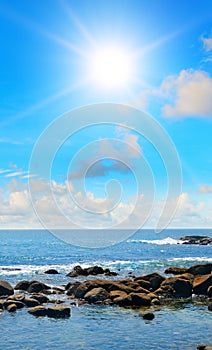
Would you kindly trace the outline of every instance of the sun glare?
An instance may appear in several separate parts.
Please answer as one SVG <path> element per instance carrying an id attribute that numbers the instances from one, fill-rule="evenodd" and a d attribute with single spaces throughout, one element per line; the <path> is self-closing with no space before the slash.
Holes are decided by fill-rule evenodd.
<path id="1" fill-rule="evenodd" d="M 92 55 L 89 68 L 90 72 L 90 78 L 92 82 L 96 85 L 100 86 L 103 88 L 110 88 L 125 87 L 129 82 L 131 77 L 132 71 L 132 64 L 130 59 L 130 55 L 124 51 L 118 48 L 112 47 L 103 48 L 98 50 Z"/>

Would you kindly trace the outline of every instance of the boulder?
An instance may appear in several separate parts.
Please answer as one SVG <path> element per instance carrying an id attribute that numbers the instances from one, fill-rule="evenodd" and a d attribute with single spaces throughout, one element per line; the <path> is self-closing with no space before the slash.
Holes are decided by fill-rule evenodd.
<path id="1" fill-rule="evenodd" d="M 153 313 L 152 312 L 149 312 L 145 313 L 141 315 L 143 318 L 143 319 L 148 320 L 153 320 L 155 317 Z"/>
<path id="2" fill-rule="evenodd" d="M 4 296 L 5 294 L 5 296 L 9 295 L 13 295 L 14 294 L 14 290 L 12 286 L 7 281 L 1 280 L 0 281 L 0 296 Z"/>
<path id="3" fill-rule="evenodd" d="M 34 281 L 30 282 L 30 284 L 27 290 L 28 293 L 38 293 L 44 290 L 46 290 L 50 289 L 50 287 L 43 283 L 38 281 Z"/>
<path id="4" fill-rule="evenodd" d="M 201 344 L 197 346 L 197 349 L 200 350 L 212 350 L 212 346 L 210 345 Z"/>
<path id="5" fill-rule="evenodd" d="M 63 306 L 59 305 L 56 306 L 47 308 L 47 316 L 53 318 L 65 318 L 70 317 L 71 313 L 71 311 L 70 307 Z"/>
<path id="6" fill-rule="evenodd" d="M 14 301 L 18 301 L 22 302 L 25 298 L 25 294 L 23 293 L 19 293 L 21 294 L 14 294 L 8 297 L 7 300 Z"/>
<path id="7" fill-rule="evenodd" d="M 209 304 L 208 306 L 208 310 L 211 311 L 212 311 L 212 304 Z"/>
<path id="8" fill-rule="evenodd" d="M 82 268 L 80 265 L 76 265 L 71 272 L 66 275 L 69 277 L 73 277 L 84 276 L 93 275 L 93 276 L 101 274 L 105 274 L 108 276 L 114 276 L 119 275 L 115 272 L 113 272 L 108 269 L 108 268 L 104 270 L 102 267 L 96 265 L 91 267 L 86 268 Z"/>
<path id="9" fill-rule="evenodd" d="M 141 279 L 146 280 L 144 281 L 149 281 L 151 285 L 151 287 L 153 290 L 153 291 L 157 290 L 160 286 L 161 284 L 165 279 L 164 277 L 157 273 L 151 273 L 153 274 L 146 275 L 141 277 Z"/>
<path id="10" fill-rule="evenodd" d="M 83 276 L 87 276 L 87 274 L 85 270 L 86 269 L 83 269 L 80 265 L 76 265 L 78 266 L 75 266 L 71 272 L 66 275 L 69 277 L 74 277 Z"/>
<path id="11" fill-rule="evenodd" d="M 38 306 L 34 307 L 28 310 L 28 314 L 29 313 L 33 315 L 38 317 L 41 316 L 46 316 L 47 314 L 47 309 L 43 306 Z"/>
<path id="12" fill-rule="evenodd" d="M 210 298 L 212 298 L 212 286 L 209 286 L 208 290 L 207 288 L 207 296 Z"/>
<path id="13" fill-rule="evenodd" d="M 99 266 L 94 266 L 92 267 L 91 267 L 84 269 L 86 271 L 87 275 L 93 275 L 104 274 L 104 272 L 105 272 L 103 268 Z M 107 272 L 108 271 L 107 273 L 111 272 L 110 271 L 108 268 Z"/>
<path id="14" fill-rule="evenodd" d="M 11 304 L 7 306 L 7 311 L 10 312 L 15 312 L 17 310 L 17 306 L 15 304 Z"/>
<path id="15" fill-rule="evenodd" d="M 112 300 L 116 298 L 123 297 L 127 297 L 127 293 L 123 291 L 117 290 L 113 290 L 115 291 L 110 291 L 109 296 L 110 294 L 110 297 Z"/>
<path id="16" fill-rule="evenodd" d="M 68 283 L 68 285 L 66 285 L 65 289 L 67 290 L 66 294 L 70 296 L 75 295 L 77 289 L 81 283 L 79 282 L 76 282 L 72 283 Z"/>
<path id="17" fill-rule="evenodd" d="M 210 263 L 206 264 L 200 264 L 192 266 L 191 267 L 187 269 L 187 272 L 192 274 L 195 275 L 206 275 L 211 273 L 212 271 L 212 264 Z"/>
<path id="18" fill-rule="evenodd" d="M 32 294 L 31 297 L 36 300 L 41 304 L 46 303 L 49 301 L 49 298 L 45 295 L 41 293 L 36 293 L 38 294 Z"/>
<path id="19" fill-rule="evenodd" d="M 134 306 L 150 306 L 151 304 L 151 298 L 145 294 L 141 293 L 130 293 L 129 297 L 130 296 L 132 301 L 132 305 Z"/>
<path id="20" fill-rule="evenodd" d="M 28 307 L 34 307 L 40 305 L 40 302 L 37 300 L 33 298 L 25 298 L 24 300 L 24 304 Z"/>
<path id="21" fill-rule="evenodd" d="M 24 303 L 20 301 L 10 300 L 6 300 L 3 304 L 4 308 L 7 309 L 8 309 L 9 306 L 14 304 L 15 305 L 17 309 L 21 309 L 25 307 L 25 304 Z"/>
<path id="22" fill-rule="evenodd" d="M 99 287 L 100 288 L 94 288 L 92 289 L 84 295 L 84 299 L 89 303 L 96 303 L 97 301 L 101 301 L 101 302 L 107 299 L 109 299 L 110 296 L 108 292 L 103 288 Z"/>
<path id="23" fill-rule="evenodd" d="M 153 287 L 151 287 L 151 283 L 149 281 L 145 280 L 140 277 L 138 277 L 134 279 L 139 286 L 147 290 L 149 290 Z"/>
<path id="24" fill-rule="evenodd" d="M 132 306 L 132 299 L 130 295 L 126 295 L 128 296 L 121 296 L 114 299 L 113 298 L 113 303 L 118 305 L 122 307 L 125 307 Z"/>
<path id="25" fill-rule="evenodd" d="M 166 297 L 185 298 L 187 298 L 191 296 L 192 294 L 192 283 L 188 280 L 180 278 L 180 276 L 178 277 L 172 277 L 168 278 L 162 282 L 161 287 L 160 285 L 160 290 L 159 295 L 162 291 L 162 294 L 165 294 Z"/>
<path id="26" fill-rule="evenodd" d="M 199 295 L 207 295 L 207 291 L 208 289 L 212 284 L 212 275 L 210 274 L 211 275 L 207 275 L 195 278 L 193 284 L 193 290 L 194 294 Z"/>
<path id="27" fill-rule="evenodd" d="M 28 287 L 29 289 L 30 283 L 31 282 L 24 280 L 19 282 L 18 282 L 14 288 L 16 290 L 20 290 L 27 291 Z"/>
<path id="28" fill-rule="evenodd" d="M 170 267 L 166 269 L 165 272 L 167 274 L 179 275 L 183 274 L 187 272 L 187 268 L 179 267 Z"/>
<path id="29" fill-rule="evenodd" d="M 49 269 L 43 273 L 47 274 L 59 274 L 59 272 L 55 269 Z"/>

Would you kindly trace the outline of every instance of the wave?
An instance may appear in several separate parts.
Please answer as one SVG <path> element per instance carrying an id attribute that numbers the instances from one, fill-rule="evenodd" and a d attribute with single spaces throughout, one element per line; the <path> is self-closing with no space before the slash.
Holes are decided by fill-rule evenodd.
<path id="1" fill-rule="evenodd" d="M 172 237 L 168 237 L 160 240 L 135 240 L 137 239 L 131 240 L 127 240 L 128 243 L 145 243 L 149 244 L 164 245 L 169 245 L 180 244 L 184 243 L 180 240 L 171 238 Z"/>

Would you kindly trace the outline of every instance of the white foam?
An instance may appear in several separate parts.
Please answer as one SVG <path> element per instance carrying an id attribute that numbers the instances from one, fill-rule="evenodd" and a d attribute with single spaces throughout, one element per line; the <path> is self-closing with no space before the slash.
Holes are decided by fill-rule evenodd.
<path id="1" fill-rule="evenodd" d="M 172 237 L 168 237 L 160 240 L 129 240 L 126 242 L 141 243 L 153 244 L 160 245 L 167 245 L 182 244 L 182 241 L 176 239 L 170 238 Z"/>

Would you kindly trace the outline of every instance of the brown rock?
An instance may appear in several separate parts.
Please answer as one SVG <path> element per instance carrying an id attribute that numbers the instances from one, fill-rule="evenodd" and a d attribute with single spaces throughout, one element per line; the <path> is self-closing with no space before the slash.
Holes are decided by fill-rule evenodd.
<path id="1" fill-rule="evenodd" d="M 22 302 L 25 298 L 25 294 L 23 293 L 19 293 L 21 294 L 15 294 L 8 297 L 7 300 L 15 301 L 19 301 Z"/>
<path id="2" fill-rule="evenodd" d="M 98 288 L 94 288 L 85 294 L 84 299 L 89 303 L 96 303 L 97 301 L 101 301 L 101 302 L 109 298 L 110 296 L 108 292 L 104 289 L 100 287 Z"/>
<path id="3" fill-rule="evenodd" d="M 17 310 L 17 306 L 15 304 L 11 304 L 7 306 L 7 311 L 10 312 L 15 312 Z"/>
<path id="4" fill-rule="evenodd" d="M 59 272 L 55 269 L 50 269 L 44 272 L 46 274 L 59 274 Z"/>
<path id="5" fill-rule="evenodd" d="M 129 297 L 130 296 L 132 301 L 132 305 L 134 306 L 150 306 L 151 304 L 151 298 L 145 294 L 139 293 L 130 293 Z"/>
<path id="6" fill-rule="evenodd" d="M 207 294 L 209 298 L 212 298 L 212 286 L 210 286 L 207 290 Z"/>
<path id="7" fill-rule="evenodd" d="M 151 285 L 151 287 L 154 291 L 158 289 L 159 288 L 161 284 L 165 279 L 164 277 L 157 273 L 151 273 L 153 274 L 146 275 L 141 277 L 141 279 L 146 280 L 144 281 L 149 281 Z"/>
<path id="8" fill-rule="evenodd" d="M 179 267 L 170 267 L 166 269 L 165 272 L 167 274 L 179 275 L 183 274 L 187 272 L 187 268 Z"/>
<path id="9" fill-rule="evenodd" d="M 205 275 L 207 276 L 203 276 L 195 278 L 193 284 L 193 290 L 194 294 L 201 295 L 207 295 L 207 291 L 208 289 L 212 284 L 212 275 Z"/>
<path id="10" fill-rule="evenodd" d="M 116 298 L 123 297 L 121 298 L 126 297 L 127 297 L 127 293 L 124 292 L 119 290 L 113 290 L 115 291 L 110 291 L 110 297 L 112 300 Z"/>
<path id="11" fill-rule="evenodd" d="M 71 313 L 71 311 L 70 307 L 63 306 L 59 305 L 53 307 L 51 307 L 47 309 L 47 316 L 53 318 L 65 318 L 70 317 Z"/>
<path id="12" fill-rule="evenodd" d="M 71 296 L 74 295 L 75 295 L 77 289 L 81 283 L 80 282 L 77 282 L 73 283 L 68 283 L 66 287 L 65 288 L 67 291 L 67 295 Z"/>
<path id="13" fill-rule="evenodd" d="M 210 263 L 206 264 L 201 264 L 195 265 L 191 267 L 188 270 L 187 268 L 187 272 L 192 274 L 195 275 L 206 275 L 211 273 L 212 271 L 212 264 Z"/>
<path id="14" fill-rule="evenodd" d="M 33 315 L 38 317 L 41 316 L 46 316 L 47 314 L 47 309 L 43 306 L 36 306 L 36 307 L 29 309 L 28 312 L 29 313 Z"/>
<path id="15" fill-rule="evenodd" d="M 145 280 L 140 277 L 136 278 L 135 279 L 136 283 L 140 285 L 139 286 L 147 290 L 149 290 L 153 287 L 151 287 L 151 283 L 150 282 Z"/>
<path id="16" fill-rule="evenodd" d="M 181 279 L 180 276 L 178 277 L 172 277 L 168 278 L 162 282 L 161 287 L 162 293 L 169 297 L 182 298 L 187 298 L 191 296 L 192 294 L 192 284 L 189 280 Z"/>
<path id="17" fill-rule="evenodd" d="M 34 307 L 40 305 L 39 301 L 35 299 L 31 298 L 25 298 L 24 300 L 24 304 L 28 307 Z"/>
<path id="18" fill-rule="evenodd" d="M 37 293 L 39 294 L 32 294 L 32 295 L 31 297 L 36 300 L 41 304 L 46 303 L 49 301 L 49 298 L 45 295 L 41 293 Z"/>
<path id="19" fill-rule="evenodd" d="M 30 283 L 31 282 L 24 280 L 19 282 L 18 282 L 14 288 L 16 290 L 20 290 L 27 291 L 28 287 L 29 289 Z"/>
<path id="20" fill-rule="evenodd" d="M 11 305 L 15 305 L 17 309 L 20 309 L 25 307 L 25 304 L 23 302 L 14 300 L 8 300 L 4 302 L 3 305 L 5 309 L 9 309 L 7 308 Z"/>
<path id="21" fill-rule="evenodd" d="M 42 291 L 51 288 L 49 287 L 45 284 L 41 282 L 37 281 L 32 281 L 29 286 L 27 290 L 29 294 L 30 293 L 38 293 Z"/>
<path id="22" fill-rule="evenodd" d="M 1 280 L 0 281 L 0 296 L 5 295 L 5 296 L 14 294 L 14 291 L 12 286 L 7 281 Z"/>
<path id="23" fill-rule="evenodd" d="M 113 303 L 118 305 L 124 307 L 132 306 L 132 299 L 130 295 L 126 295 L 128 296 L 118 297 L 114 299 L 113 298 Z"/>

